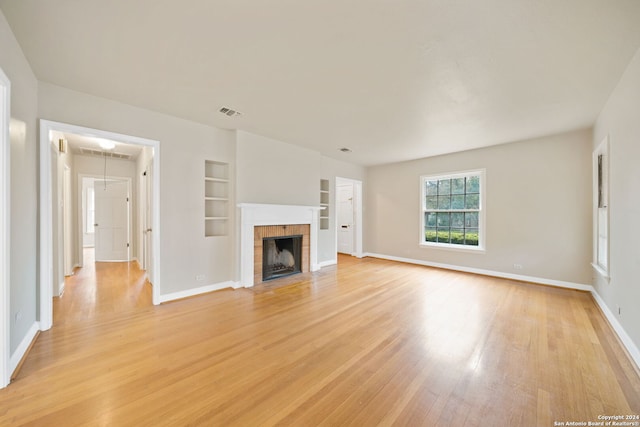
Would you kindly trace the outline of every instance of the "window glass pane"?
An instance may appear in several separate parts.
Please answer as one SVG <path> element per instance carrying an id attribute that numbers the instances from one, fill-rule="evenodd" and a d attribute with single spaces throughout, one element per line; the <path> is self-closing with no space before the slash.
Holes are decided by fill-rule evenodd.
<path id="1" fill-rule="evenodd" d="M 426 199 L 426 209 L 437 209 L 438 199 L 438 197 L 436 196 L 427 196 Z"/>
<path id="2" fill-rule="evenodd" d="M 454 194 L 464 194 L 465 192 L 465 178 L 456 178 L 451 180 L 451 193 Z"/>
<path id="3" fill-rule="evenodd" d="M 451 196 L 438 196 L 438 200 L 437 205 L 438 203 L 438 209 L 449 209 L 450 207 L 451 200 Z"/>
<path id="4" fill-rule="evenodd" d="M 429 180 L 426 182 L 425 189 L 426 187 L 426 195 L 437 195 L 437 181 L 433 181 Z"/>
<path id="5" fill-rule="evenodd" d="M 451 227 L 454 228 L 464 228 L 465 226 L 464 213 L 451 213 Z"/>
<path id="6" fill-rule="evenodd" d="M 437 242 L 445 243 L 449 243 L 450 241 L 449 229 L 438 229 L 437 234 Z"/>
<path id="7" fill-rule="evenodd" d="M 425 214 L 425 225 L 428 227 L 435 227 L 437 224 L 436 217 L 436 213 L 434 212 L 428 212 L 426 213 Z"/>
<path id="8" fill-rule="evenodd" d="M 450 236 L 452 245 L 453 244 L 464 244 L 465 240 L 465 233 L 464 229 L 460 229 L 452 228 L 451 231 Z"/>
<path id="9" fill-rule="evenodd" d="M 438 183 L 438 194 L 441 195 L 449 195 L 451 191 L 450 190 L 450 184 L 451 180 L 449 179 L 445 179 L 443 180 L 439 180 Z"/>
<path id="10" fill-rule="evenodd" d="M 468 245 L 472 245 L 477 246 L 478 244 L 478 230 L 476 227 L 475 229 L 471 228 L 472 229 L 466 229 L 465 232 L 465 244 Z"/>
<path id="11" fill-rule="evenodd" d="M 467 182 L 467 187 L 466 192 L 469 193 L 479 193 L 480 189 L 479 188 L 479 176 L 471 176 L 473 177 L 468 177 L 466 178 Z"/>
<path id="12" fill-rule="evenodd" d="M 437 215 L 437 224 L 438 228 L 449 227 L 450 225 L 450 215 L 447 211 L 447 213 L 438 212 Z"/>
<path id="13" fill-rule="evenodd" d="M 435 228 L 427 227 L 425 229 L 425 241 L 430 242 L 437 242 L 437 232 Z"/>
<path id="14" fill-rule="evenodd" d="M 468 194 L 466 195 L 465 208 L 468 209 L 479 209 L 479 194 Z"/>
<path id="15" fill-rule="evenodd" d="M 451 197 L 451 209 L 464 209 L 465 207 L 465 196 L 463 195 L 454 195 L 452 196 Z"/>
<path id="16" fill-rule="evenodd" d="M 478 213 L 476 212 L 467 212 L 469 213 L 465 213 L 465 228 L 478 228 Z"/>

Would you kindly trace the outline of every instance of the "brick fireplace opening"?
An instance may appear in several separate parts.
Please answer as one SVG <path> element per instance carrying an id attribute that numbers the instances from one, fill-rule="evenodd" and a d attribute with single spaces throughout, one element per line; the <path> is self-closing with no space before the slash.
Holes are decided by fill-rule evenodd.
<path id="1" fill-rule="evenodd" d="M 287 225 L 254 226 L 254 284 L 258 284 L 273 279 L 301 272 L 304 273 L 310 271 L 310 228 L 309 224 L 291 224 Z M 272 266 L 271 270 L 276 274 L 265 273 L 265 265 L 269 263 L 268 258 L 274 256 L 267 253 L 270 249 L 275 251 L 280 255 L 280 259 L 275 261 L 287 261 L 285 262 L 273 262 L 276 266 Z M 295 260 L 297 254 L 299 259 L 297 269 L 295 264 L 293 270 L 286 264 L 290 264 L 289 256 L 283 251 L 287 250 Z M 299 239 L 298 243 L 293 242 L 295 238 Z"/>
<path id="2" fill-rule="evenodd" d="M 274 237 L 263 238 L 263 257 L 262 278 L 263 282 L 299 273 L 301 272 L 302 250 L 302 235 L 294 235 L 296 236 Z"/>

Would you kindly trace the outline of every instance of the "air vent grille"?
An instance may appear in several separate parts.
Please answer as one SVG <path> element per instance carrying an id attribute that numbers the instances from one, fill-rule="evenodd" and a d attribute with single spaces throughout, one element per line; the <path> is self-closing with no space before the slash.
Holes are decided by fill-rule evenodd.
<path id="1" fill-rule="evenodd" d="M 114 152 L 105 151 L 88 148 L 80 148 L 80 154 L 87 155 L 103 157 L 105 156 L 107 157 L 120 159 L 127 160 L 131 159 L 131 156 L 127 154 Z"/>
<path id="2" fill-rule="evenodd" d="M 221 107 L 218 111 L 230 117 L 239 116 L 243 114 L 238 111 L 227 107 Z"/>

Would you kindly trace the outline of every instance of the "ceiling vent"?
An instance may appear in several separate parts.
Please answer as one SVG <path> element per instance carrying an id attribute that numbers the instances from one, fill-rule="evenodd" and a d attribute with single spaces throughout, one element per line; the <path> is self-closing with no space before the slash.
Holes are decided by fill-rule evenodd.
<path id="1" fill-rule="evenodd" d="M 223 107 L 219 109 L 219 111 L 227 116 L 231 117 L 243 115 L 238 111 L 234 110 L 227 107 Z"/>
<path id="2" fill-rule="evenodd" d="M 90 148 L 86 148 L 82 147 L 84 148 L 80 148 L 80 154 L 87 155 L 103 157 L 107 157 L 126 160 L 130 160 L 131 156 L 127 154 L 113 152 L 98 150 Z"/>

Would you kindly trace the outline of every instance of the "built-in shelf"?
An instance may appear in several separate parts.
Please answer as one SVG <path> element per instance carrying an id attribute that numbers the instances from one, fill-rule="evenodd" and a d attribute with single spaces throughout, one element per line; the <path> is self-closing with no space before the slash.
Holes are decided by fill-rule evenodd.
<path id="1" fill-rule="evenodd" d="M 228 235 L 229 196 L 229 167 L 227 163 L 207 160 L 205 164 L 204 182 L 205 188 L 204 200 L 205 204 L 204 221 L 205 219 L 205 236 L 224 236 Z"/>
<path id="2" fill-rule="evenodd" d="M 319 214 L 319 222 L 321 230 L 329 230 L 330 199 L 330 185 L 329 180 L 325 179 L 320 179 L 320 206 L 322 209 Z"/>

